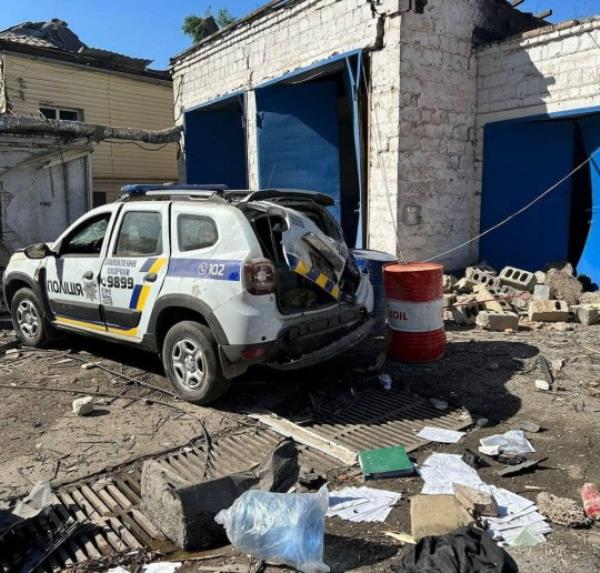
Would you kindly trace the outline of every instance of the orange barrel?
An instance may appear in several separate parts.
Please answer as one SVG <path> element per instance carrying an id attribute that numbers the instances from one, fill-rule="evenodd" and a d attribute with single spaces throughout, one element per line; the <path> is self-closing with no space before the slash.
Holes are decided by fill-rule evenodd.
<path id="1" fill-rule="evenodd" d="M 407 264 L 392 264 L 384 266 L 384 283 L 388 324 L 391 331 L 391 338 L 387 353 L 390 358 L 404 362 L 431 362 L 443 357 L 446 341 L 442 312 L 443 304 L 443 266 L 436 263 L 409 263 Z"/>

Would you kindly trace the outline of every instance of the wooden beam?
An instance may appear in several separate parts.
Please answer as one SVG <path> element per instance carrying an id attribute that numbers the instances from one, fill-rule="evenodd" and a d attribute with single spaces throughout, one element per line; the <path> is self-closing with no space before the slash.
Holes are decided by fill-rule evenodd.
<path id="1" fill-rule="evenodd" d="M 545 20 L 545 19 L 550 17 L 554 14 L 552 9 L 549 9 L 542 12 L 535 14 L 534 13 L 534 17 L 541 20 Z"/>
<path id="2" fill-rule="evenodd" d="M 151 144 L 161 144 L 179 141 L 182 128 L 177 126 L 165 130 L 155 131 L 125 127 L 116 127 L 93 124 L 83 122 L 59 120 L 50 120 L 6 114 L 0 114 L 0 133 L 5 132 L 70 136 L 76 138 L 87 138 L 97 142 L 110 139 L 141 142 Z"/>

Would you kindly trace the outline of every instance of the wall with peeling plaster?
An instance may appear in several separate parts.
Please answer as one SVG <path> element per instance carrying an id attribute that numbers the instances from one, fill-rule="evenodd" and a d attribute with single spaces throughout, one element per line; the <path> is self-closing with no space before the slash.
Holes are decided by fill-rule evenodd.
<path id="1" fill-rule="evenodd" d="M 3 134 L 0 138 L 0 265 L 6 266 L 7 253 L 35 242 L 54 241 L 65 228 L 88 209 L 91 200 L 88 164 L 89 156 L 81 156 L 83 152 L 77 152 L 72 160 L 68 161 L 69 145 L 56 137 L 18 136 Z M 52 154 L 59 146 L 67 161 L 63 164 Z"/>
<path id="2" fill-rule="evenodd" d="M 369 52 L 370 63 L 370 88 L 368 168 L 368 244 L 370 248 L 402 253 L 407 260 L 424 260 L 472 236 L 478 230 L 478 192 L 475 169 L 477 64 L 473 46 L 474 39 L 502 34 L 500 11 L 512 10 L 505 4 L 492 0 L 429 0 L 421 15 L 412 11 L 414 3 L 407 0 L 374 2 L 363 0 L 303 0 L 265 14 L 207 42 L 175 61 L 173 67 L 176 118 L 182 123 L 184 110 L 235 92 L 247 92 L 247 143 L 250 186 L 257 185 L 256 112 L 253 88 L 265 81 L 324 60 L 333 55 L 359 49 Z M 464 266 L 474 259 L 477 250 L 472 246 L 443 259 L 449 268 Z M 405 208 L 417 207 L 421 214 L 421 221 L 407 226 L 404 220 Z"/>

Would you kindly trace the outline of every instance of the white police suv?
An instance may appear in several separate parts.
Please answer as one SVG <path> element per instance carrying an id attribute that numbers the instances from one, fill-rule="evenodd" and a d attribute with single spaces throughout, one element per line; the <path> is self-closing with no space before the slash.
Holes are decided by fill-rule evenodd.
<path id="1" fill-rule="evenodd" d="M 231 379 L 245 372 L 250 364 L 261 363 L 280 369 L 294 369 L 320 363 L 350 348 L 370 333 L 373 296 L 367 273 L 359 270 L 343 239 L 339 225 L 326 209 L 333 204 L 331 197 L 316 192 L 287 190 L 231 191 L 220 186 L 138 185 L 125 187 L 119 201 L 93 209 L 69 227 L 53 244 L 35 244 L 13 254 L 4 274 L 4 288 L 14 327 L 23 345 L 40 346 L 49 342 L 56 330 L 72 331 L 134 345 L 160 354 L 167 376 L 184 400 L 205 404 L 223 395 Z"/>

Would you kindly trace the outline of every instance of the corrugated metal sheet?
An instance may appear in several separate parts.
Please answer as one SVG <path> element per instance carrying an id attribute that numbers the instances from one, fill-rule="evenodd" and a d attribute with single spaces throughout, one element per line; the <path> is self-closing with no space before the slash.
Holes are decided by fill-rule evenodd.
<path id="1" fill-rule="evenodd" d="M 438 411 L 428 400 L 413 394 L 379 391 L 371 391 L 360 394 L 352 406 L 339 412 L 325 410 L 320 413 L 319 421 L 302 425 L 313 432 L 358 453 L 362 450 L 395 445 L 402 445 L 410 452 L 429 442 L 416 436 L 417 432 L 427 425 L 456 430 L 462 429 L 472 424 L 471 416 L 463 410 Z"/>
<path id="2" fill-rule="evenodd" d="M 141 462 L 123 469 L 117 475 L 63 488 L 56 493 L 61 505 L 54 506 L 46 517 L 34 520 L 23 534 L 35 543 L 39 543 L 60 529 L 62 525 L 71 521 L 92 524 L 91 529 L 73 537 L 44 562 L 36 571 L 48 573 L 60 571 L 66 567 L 141 549 L 168 552 L 176 549 L 156 528 L 140 510 Z M 248 469 L 260 462 L 271 449 L 280 441 L 281 436 L 269 430 L 248 428 L 216 440 L 212 445 L 207 478 L 213 478 Z M 203 443 L 193 448 L 185 448 L 162 457 L 158 461 L 188 480 L 196 481 L 204 466 L 205 449 Z M 300 446 L 300 463 L 322 472 L 335 468 L 340 463 L 324 454 Z M 0 564 L 9 567 L 15 563 L 8 555 L 0 555 Z"/>

